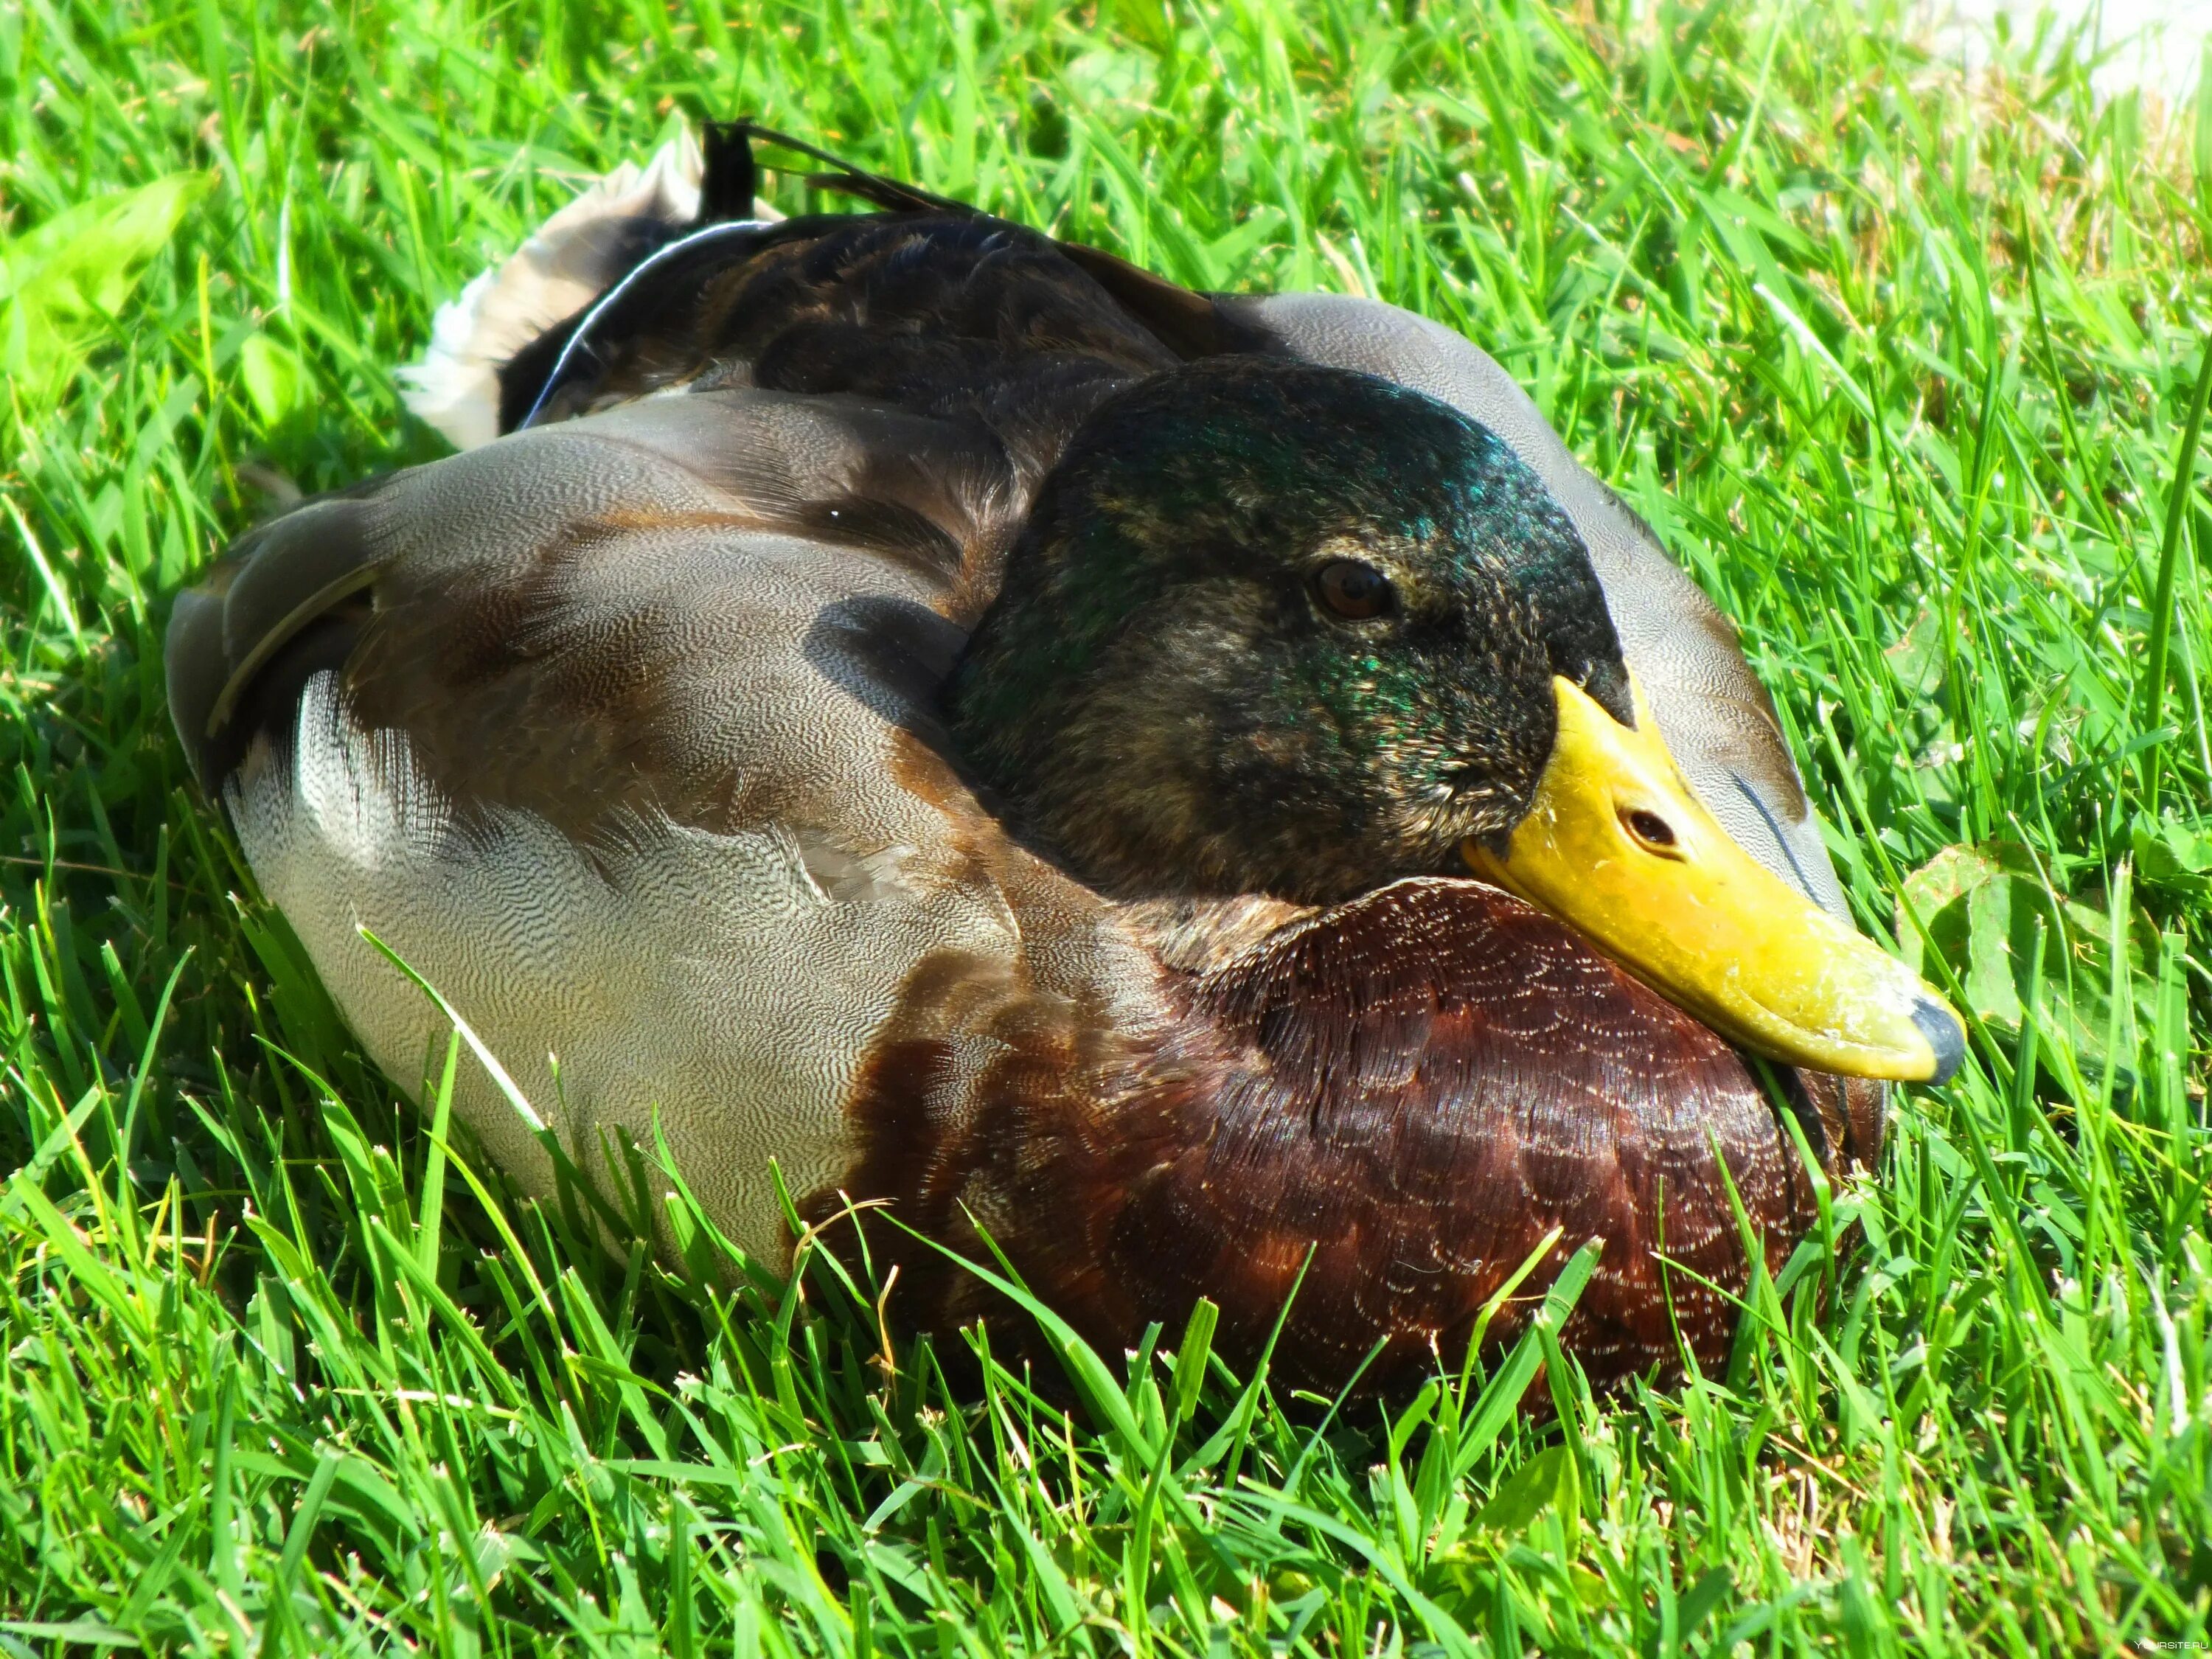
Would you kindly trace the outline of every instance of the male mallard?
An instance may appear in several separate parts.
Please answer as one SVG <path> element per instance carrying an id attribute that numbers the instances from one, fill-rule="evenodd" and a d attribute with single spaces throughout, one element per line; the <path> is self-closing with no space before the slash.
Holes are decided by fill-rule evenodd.
<path id="1" fill-rule="evenodd" d="M 1438 325 L 1357 298 L 1194 295 L 1103 254 L 842 167 L 824 180 L 880 210 L 757 220 L 748 128 L 714 129 L 704 169 L 678 150 L 587 195 L 444 319 L 418 397 L 467 452 L 301 506 L 250 534 L 174 611 L 167 650 L 174 719 L 202 777 L 370 1054 L 404 1088 L 445 1042 L 443 1019 L 361 934 L 368 929 L 439 988 L 568 1141 L 664 1134 L 685 1180 L 726 1233 L 769 1262 L 790 1249 L 770 1160 L 811 1219 L 865 1200 L 970 1256 L 981 1225 L 1033 1288 L 1109 1346 L 1212 1297 L 1229 1346 L 1255 1346 L 1299 1280 L 1278 1363 L 1319 1384 L 1428 1365 L 1555 1226 L 1565 1231 L 1532 1289 L 1594 1235 L 1605 1252 L 1565 1337 L 1598 1380 L 1725 1351 L 1747 1267 L 1720 1161 L 1775 1264 L 1809 1224 L 1813 1194 L 1784 1112 L 1831 1171 L 1876 1152 L 1883 1079 L 1942 1078 L 1960 1057 L 1962 1028 L 1935 995 L 1854 932 L 1769 704 L 1723 619 L 1488 356 Z M 989 1310 L 983 1287 L 895 1228 L 875 1227 L 910 1322 L 940 1324 Z M 542 1147 L 482 1072 L 456 1098 L 487 1150 L 526 1183 L 550 1179 Z M 1743 1055 L 1783 1061 L 1778 1106 Z"/>

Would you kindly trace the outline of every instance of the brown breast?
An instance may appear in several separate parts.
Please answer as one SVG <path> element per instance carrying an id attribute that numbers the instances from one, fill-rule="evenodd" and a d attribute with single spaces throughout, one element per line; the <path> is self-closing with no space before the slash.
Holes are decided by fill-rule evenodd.
<path id="1" fill-rule="evenodd" d="M 1176 1330 L 1201 1294 L 1221 1305 L 1224 1349 L 1251 1358 L 1296 1289 L 1275 1364 L 1297 1382 L 1340 1386 L 1380 1344 L 1365 1382 L 1380 1388 L 1459 1358 L 1478 1312 L 1556 1226 L 1561 1237 L 1490 1334 L 1504 1341 L 1577 1246 L 1602 1238 L 1601 1263 L 1563 1337 L 1599 1383 L 1680 1364 L 1675 1334 L 1704 1367 L 1725 1360 L 1748 1264 L 1720 1174 L 1723 1160 L 1774 1270 L 1812 1224 L 1812 1186 L 1773 1105 L 1734 1049 L 1538 911 L 1473 880 L 1425 879 L 1401 883 L 1283 927 L 1201 974 L 1164 973 L 1170 1014 L 1155 1029 L 1103 1042 L 1082 1006 L 1046 995 L 1008 1002 L 984 1066 L 927 1033 L 957 977 L 910 985 L 904 1034 L 892 1033 L 871 1061 L 854 1104 L 864 1152 L 844 1189 L 980 1261 L 989 1257 L 972 1227 L 979 1220 L 1024 1278 L 1107 1352 L 1133 1345 L 1151 1321 Z M 875 1224 L 875 1261 L 899 1265 L 901 1305 L 912 1322 L 941 1327 L 1009 1311 L 985 1287 L 896 1229 Z M 1826 1087 L 1790 1104 L 1831 1169 L 1870 1148 L 1879 1115 Z M 826 1192 L 810 1201 L 816 1219 L 841 1207 Z"/>

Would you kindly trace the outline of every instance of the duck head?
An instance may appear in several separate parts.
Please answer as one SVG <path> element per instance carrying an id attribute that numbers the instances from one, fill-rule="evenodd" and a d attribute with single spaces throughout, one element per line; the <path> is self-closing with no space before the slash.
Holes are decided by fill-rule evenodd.
<path id="1" fill-rule="evenodd" d="M 1771 1059 L 1849 1075 L 1915 1080 L 1948 1076 L 1964 1047 L 1957 1017 L 1917 978 L 1751 858 L 1723 832 L 1681 777 L 1627 665 L 1581 537 L 1534 472 L 1490 431 L 1424 394 L 1349 371 L 1247 356 L 1202 360 L 1120 392 L 1085 421 L 1049 477 L 946 691 L 953 740 L 1022 833 L 1100 890 L 1121 897 L 1256 894 L 1328 905 L 1405 877 L 1475 873 L 1558 916 L 1715 1030 Z"/>

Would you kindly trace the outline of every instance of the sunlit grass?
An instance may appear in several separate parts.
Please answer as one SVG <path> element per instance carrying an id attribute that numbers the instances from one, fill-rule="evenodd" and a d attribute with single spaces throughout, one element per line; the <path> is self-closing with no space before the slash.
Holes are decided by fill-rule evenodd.
<path id="1" fill-rule="evenodd" d="M 2206 1639 L 2212 1589 L 2212 1156 L 2205 1094 L 2212 899 L 2206 470 L 2187 437 L 2212 315 L 2212 105 L 2163 118 L 2130 96 L 2100 104 L 2055 46 L 1973 87 L 1910 49 L 1895 3 L 1674 9 L 1101 3 L 1094 14 L 855 4 L 569 7 L 23 4 L 0 8 L 0 1647 L 868 1653 L 1521 1652 L 2087 1651 Z M 1595 1403 L 1536 1336 L 1510 1360 L 1385 1407 L 1279 1396 L 1170 1331 L 1135 1361 L 1067 1350 L 1068 1381 L 1011 1375 L 957 1338 L 884 1354 L 873 1313 L 823 1263 L 805 1292 L 721 1291 L 583 1243 L 578 1218 L 517 1206 L 363 1062 L 186 774 L 167 723 L 157 644 L 169 597 L 227 538 L 284 498 L 439 453 L 400 410 L 389 372 L 421 349 L 431 310 L 598 170 L 642 154 L 684 117 L 743 112 L 1200 285 L 1367 289 L 1458 326 L 1496 353 L 1735 617 L 1778 700 L 1862 922 L 1921 958 L 1978 1016 L 1970 1065 L 1949 1088 L 1904 1093 L 1880 1181 L 1833 1195 L 1828 1224 L 1778 1280 L 1758 1283 L 1726 1374 Z"/>

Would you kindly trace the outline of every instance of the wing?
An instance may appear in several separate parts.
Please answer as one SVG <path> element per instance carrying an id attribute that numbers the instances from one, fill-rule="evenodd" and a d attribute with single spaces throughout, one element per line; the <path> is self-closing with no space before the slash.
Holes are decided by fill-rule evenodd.
<path id="1" fill-rule="evenodd" d="M 937 752 L 929 701 L 965 633 L 956 619 L 1018 507 L 1000 453 L 960 428 L 859 404 L 744 389 L 663 398 L 517 435 L 299 509 L 246 538 L 204 588 L 180 599 L 167 646 L 173 714 L 204 780 L 226 799 L 249 860 L 374 1060 L 404 1088 L 443 1048 L 445 1023 L 360 935 L 370 930 L 439 988 L 499 1055 L 538 1111 L 577 1144 L 616 1127 L 649 1147 L 658 1122 L 712 1215 L 767 1260 L 785 1248 L 769 1159 L 798 1193 L 836 1182 L 849 1164 L 847 1096 L 875 1033 L 925 959 L 964 959 L 978 984 L 1021 980 L 1024 927 L 1079 927 L 1096 902 L 990 834 Z M 498 1162 L 541 1187 L 550 1176 L 529 1125 L 473 1070 L 459 1104 Z"/>
<path id="2" fill-rule="evenodd" d="M 1734 626 L 1668 557 L 1649 527 L 1607 486 L 1578 462 L 1516 383 L 1489 356 L 1450 329 L 1393 306 L 1355 297 L 1321 295 L 1223 297 L 1217 302 L 1231 328 L 1255 346 L 1396 380 L 1454 405 L 1498 434 L 1537 473 L 1581 532 L 1604 589 L 1624 654 L 1656 709 L 1667 743 L 1705 805 L 1738 843 L 1824 907 L 1848 921 L 1848 908 L 1765 691 L 1744 659 Z"/>

